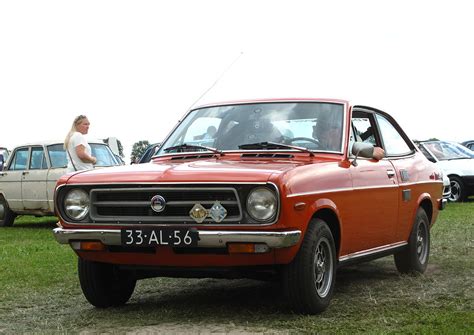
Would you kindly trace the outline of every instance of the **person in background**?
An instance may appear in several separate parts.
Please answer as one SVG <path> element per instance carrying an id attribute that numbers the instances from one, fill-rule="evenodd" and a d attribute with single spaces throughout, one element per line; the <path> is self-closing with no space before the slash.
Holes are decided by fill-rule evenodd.
<path id="1" fill-rule="evenodd" d="M 75 118 L 71 128 L 64 141 L 64 147 L 67 153 L 68 163 L 68 172 L 81 170 L 92 169 L 97 160 L 91 153 L 91 148 L 84 135 L 88 133 L 90 123 L 86 116 L 80 115 Z"/>

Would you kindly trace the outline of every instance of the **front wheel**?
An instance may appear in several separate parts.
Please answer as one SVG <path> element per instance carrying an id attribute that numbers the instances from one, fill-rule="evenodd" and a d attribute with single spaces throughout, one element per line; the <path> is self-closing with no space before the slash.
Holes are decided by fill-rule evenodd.
<path id="1" fill-rule="evenodd" d="M 15 213 L 11 211 L 5 199 L 1 196 L 0 197 L 0 227 L 8 227 L 13 225 L 16 215 Z"/>
<path id="2" fill-rule="evenodd" d="M 284 268 L 283 275 L 283 284 L 286 296 L 293 310 L 300 313 L 307 314 L 314 314 L 322 312 L 328 307 L 333 295 L 336 273 L 336 256 L 335 245 L 332 233 L 327 224 L 322 219 L 314 219 L 310 223 L 299 251 L 294 260 Z"/>
<path id="3" fill-rule="evenodd" d="M 79 258 L 78 267 L 79 279 L 83 293 L 87 300 L 93 305 L 100 308 L 123 305 L 127 302 L 133 293 L 136 283 L 136 279 L 129 273 L 118 269 L 116 265 L 89 261 Z"/>
<path id="4" fill-rule="evenodd" d="M 424 209 L 420 207 L 417 212 L 410 236 L 408 241 L 408 245 L 406 249 L 394 255 L 395 263 L 399 272 L 404 273 L 424 273 L 428 264 L 430 249 L 430 239 L 429 220 Z"/>

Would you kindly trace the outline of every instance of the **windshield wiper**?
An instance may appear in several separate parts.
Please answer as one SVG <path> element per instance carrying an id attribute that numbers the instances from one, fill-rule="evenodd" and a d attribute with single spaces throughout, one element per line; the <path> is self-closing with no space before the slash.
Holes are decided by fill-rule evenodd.
<path id="1" fill-rule="evenodd" d="M 248 150 L 259 149 L 265 149 L 269 150 L 274 149 L 292 149 L 308 153 L 310 156 L 314 156 L 314 153 L 310 150 L 306 148 L 290 145 L 280 143 L 268 142 L 259 142 L 255 143 L 252 143 L 240 145 L 237 147 L 240 149 Z"/>
<path id="2" fill-rule="evenodd" d="M 177 152 L 185 152 L 187 148 L 188 149 L 203 149 L 220 155 L 223 156 L 224 154 L 223 152 L 218 150 L 215 148 L 213 148 L 205 146 L 191 144 L 183 143 L 183 144 L 170 147 L 163 149 L 163 151 L 168 152 L 175 150 L 177 150 Z"/>

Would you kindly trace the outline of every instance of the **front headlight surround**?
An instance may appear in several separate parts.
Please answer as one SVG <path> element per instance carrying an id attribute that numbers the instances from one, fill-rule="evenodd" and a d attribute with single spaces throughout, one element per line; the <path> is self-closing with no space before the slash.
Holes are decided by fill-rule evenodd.
<path id="1" fill-rule="evenodd" d="M 276 195 L 273 191 L 266 187 L 255 187 L 248 195 L 246 205 L 248 214 L 255 220 L 262 222 L 268 221 L 272 219 L 276 216 L 278 208 L 278 200 Z"/>
<path id="2" fill-rule="evenodd" d="M 89 194 L 84 190 L 75 188 L 67 192 L 67 193 L 64 197 L 64 202 L 63 200 L 64 208 L 64 212 L 70 220 L 79 221 L 83 219 L 88 215 L 90 208 L 90 201 Z"/>

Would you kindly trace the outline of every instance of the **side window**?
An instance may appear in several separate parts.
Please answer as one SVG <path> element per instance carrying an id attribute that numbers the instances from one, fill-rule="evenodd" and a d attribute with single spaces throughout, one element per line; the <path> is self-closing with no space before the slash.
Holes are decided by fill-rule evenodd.
<path id="1" fill-rule="evenodd" d="M 361 142 L 371 143 L 372 145 L 376 145 L 376 140 L 372 125 L 368 115 L 358 117 L 353 117 L 352 120 L 353 129 L 356 141 Z"/>
<path id="2" fill-rule="evenodd" d="M 26 170 L 28 159 L 28 154 L 29 148 L 24 148 L 20 149 L 15 152 L 12 160 L 9 167 L 9 170 Z"/>
<path id="3" fill-rule="evenodd" d="M 395 127 L 384 117 L 380 115 L 376 115 L 384 145 L 386 154 L 388 156 L 406 155 L 412 152 L 409 146 L 401 135 Z"/>
<path id="4" fill-rule="evenodd" d="M 65 150 L 64 149 L 62 144 L 56 144 L 54 145 L 48 146 L 48 153 L 51 164 L 51 168 L 62 168 L 67 167 L 67 155 Z"/>
<path id="5" fill-rule="evenodd" d="M 47 169 L 47 166 L 44 154 L 44 152 L 43 148 L 39 147 L 33 147 L 31 153 L 30 167 L 28 167 L 32 170 L 37 169 Z"/>

